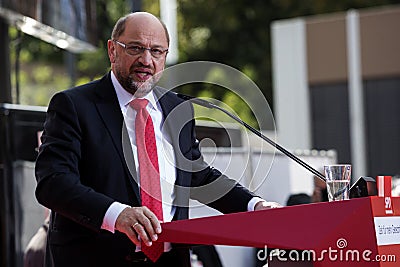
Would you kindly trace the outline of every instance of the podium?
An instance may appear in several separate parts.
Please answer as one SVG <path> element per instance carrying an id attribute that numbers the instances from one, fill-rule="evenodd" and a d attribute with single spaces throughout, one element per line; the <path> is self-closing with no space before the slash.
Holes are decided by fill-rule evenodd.
<path id="1" fill-rule="evenodd" d="M 336 202 L 327 202 L 285 207 L 267 210 L 246 212 L 169 222 L 162 225 L 163 231 L 159 237 L 159 241 L 187 244 L 194 244 L 244 246 L 267 249 L 282 249 L 282 254 L 269 258 L 270 266 L 283 266 L 287 261 L 298 262 L 309 262 L 307 266 L 323 267 L 334 266 L 368 266 L 379 267 L 400 266 L 400 197 L 384 197 L 373 196 L 360 198 Z"/>

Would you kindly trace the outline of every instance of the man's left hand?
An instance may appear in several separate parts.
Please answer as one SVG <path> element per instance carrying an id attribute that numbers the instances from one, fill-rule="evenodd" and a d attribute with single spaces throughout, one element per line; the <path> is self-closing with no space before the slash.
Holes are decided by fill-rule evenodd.
<path id="1" fill-rule="evenodd" d="M 259 210 L 263 210 L 267 209 L 276 208 L 282 207 L 283 206 L 276 202 L 260 201 L 255 205 L 254 209 L 255 211 Z"/>

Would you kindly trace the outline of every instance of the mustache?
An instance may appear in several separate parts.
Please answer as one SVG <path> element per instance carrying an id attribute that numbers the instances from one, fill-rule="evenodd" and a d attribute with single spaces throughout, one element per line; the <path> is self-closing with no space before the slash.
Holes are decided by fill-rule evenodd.
<path id="1" fill-rule="evenodd" d="M 150 70 L 153 74 L 154 72 L 154 68 L 148 65 L 144 65 L 144 64 L 139 62 L 137 63 L 136 63 L 130 67 L 130 72 L 134 72 L 136 68 L 142 68 L 148 70 Z"/>

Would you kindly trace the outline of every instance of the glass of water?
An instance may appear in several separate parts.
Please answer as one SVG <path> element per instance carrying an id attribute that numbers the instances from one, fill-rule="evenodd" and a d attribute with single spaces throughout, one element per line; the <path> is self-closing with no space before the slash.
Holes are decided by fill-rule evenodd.
<path id="1" fill-rule="evenodd" d="M 330 202 L 332 201 L 349 200 L 349 194 L 351 178 L 351 165 L 347 164 L 342 164 L 340 165 L 330 165 L 324 166 L 327 187 L 328 197 Z"/>

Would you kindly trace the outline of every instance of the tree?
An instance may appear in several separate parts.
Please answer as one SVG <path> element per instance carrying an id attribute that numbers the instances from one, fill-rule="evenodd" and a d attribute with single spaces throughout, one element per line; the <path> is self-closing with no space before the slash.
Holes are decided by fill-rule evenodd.
<path id="1" fill-rule="evenodd" d="M 322 1 L 318 0 L 306 0 L 302 1 L 288 0 L 277 0 L 273 1 L 257 0 L 250 1 L 244 0 L 237 0 L 233 1 L 225 0 L 214 1 L 210 0 L 179 0 L 179 31 L 180 61 L 188 61 L 205 60 L 223 63 L 238 69 L 247 75 L 256 83 L 272 107 L 272 86 L 270 25 L 275 20 L 333 12 L 344 11 L 352 8 L 356 9 L 398 3 L 398 0 L 347 0 L 343 1 L 331 0 Z M 186 86 L 183 91 L 195 95 L 204 94 L 201 86 L 197 85 Z M 236 111 L 241 116 L 254 122 L 247 107 L 240 106 Z M 222 100 L 227 91 L 215 90 L 208 92 L 208 96 Z"/>
<path id="2" fill-rule="evenodd" d="M 202 60 L 218 62 L 234 67 L 244 73 L 254 81 L 262 91 L 272 105 L 272 87 L 270 41 L 270 23 L 275 20 L 301 16 L 342 11 L 352 8 L 363 8 L 373 6 L 399 3 L 400 0 L 351 0 L 341 1 L 331 0 L 327 1 L 313 0 L 298 1 L 294 0 L 237 0 L 233 1 L 223 0 L 178 0 L 179 62 Z M 21 52 L 20 56 L 21 70 L 19 78 L 21 90 L 21 103 L 35 105 L 47 105 L 50 96 L 55 92 L 69 87 L 70 79 L 64 65 L 65 51 L 27 35 L 20 36 L 15 28 L 11 28 L 10 32 L 11 40 L 11 61 L 15 62 L 15 53 L 17 46 L 21 44 Z M 98 45 L 99 49 L 95 52 L 76 55 L 77 84 L 97 78 L 110 68 L 106 48 L 106 43 L 116 19 L 130 11 L 131 1 L 117 0 L 110 1 L 98 0 L 97 5 L 98 34 L 99 40 Z M 142 1 L 143 10 L 159 15 L 159 0 L 154 0 Z M 209 89 L 197 84 L 182 88 L 183 91 L 194 95 L 203 94 Z M 231 95 L 226 96 L 227 92 L 221 89 L 214 89 L 206 94 L 220 100 L 227 98 L 232 99 Z M 239 104 L 240 109 L 235 111 L 241 116 L 248 118 L 250 111 Z M 15 72 L 12 80 L 15 88 Z"/>
<path id="3" fill-rule="evenodd" d="M 348 0 L 344 1 L 330 0 L 326 1 L 314 0 L 297 1 L 293 0 L 273 0 L 269 1 L 261 0 L 237 0 L 233 1 L 225 0 L 214 1 L 210 0 L 179 0 L 180 24 L 179 28 L 180 60 L 184 61 L 207 60 L 223 63 L 239 69 L 255 81 L 271 104 L 272 102 L 271 51 L 270 26 L 272 21 L 281 19 L 325 13 L 344 11 L 352 8 L 356 9 L 374 6 L 399 3 L 399 0 Z M 197 94 L 195 90 L 186 89 L 193 94 Z M 218 91 L 214 97 L 221 98 Z"/>

